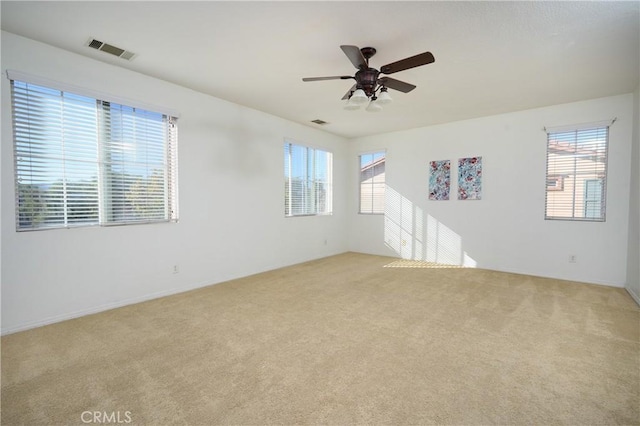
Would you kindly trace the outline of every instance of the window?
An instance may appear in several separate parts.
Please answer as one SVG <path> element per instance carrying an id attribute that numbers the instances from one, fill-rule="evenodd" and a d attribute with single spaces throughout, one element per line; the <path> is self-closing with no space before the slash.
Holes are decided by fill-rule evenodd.
<path id="1" fill-rule="evenodd" d="M 291 143 L 285 142 L 284 146 L 285 202 L 285 216 L 323 215 L 332 213 L 332 153 Z"/>
<path id="2" fill-rule="evenodd" d="M 547 191 L 560 191 L 564 190 L 564 180 L 563 176 L 548 176 L 547 181 Z"/>
<path id="3" fill-rule="evenodd" d="M 360 178 L 359 177 L 360 187 L 360 192 L 359 213 L 366 214 L 384 214 L 385 185 L 385 152 L 374 152 L 376 153 L 363 154 L 359 156 Z"/>
<path id="4" fill-rule="evenodd" d="M 600 217 L 602 213 L 602 209 L 603 179 L 590 179 L 585 181 L 584 206 L 585 217 L 588 218 L 596 219 Z"/>
<path id="5" fill-rule="evenodd" d="M 11 80 L 13 116 L 17 231 L 82 226 L 177 221 L 177 130 L 174 117 L 16 80 Z"/>
<path id="6" fill-rule="evenodd" d="M 599 126 L 597 127 L 566 131 L 548 132 L 547 154 L 546 189 L 546 206 L 545 219 L 604 221 L 605 217 L 607 153 L 609 126 Z"/>

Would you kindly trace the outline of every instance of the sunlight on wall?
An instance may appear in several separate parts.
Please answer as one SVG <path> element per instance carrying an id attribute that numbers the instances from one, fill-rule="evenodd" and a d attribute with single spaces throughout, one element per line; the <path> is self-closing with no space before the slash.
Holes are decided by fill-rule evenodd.
<path id="1" fill-rule="evenodd" d="M 470 267 L 474 267 L 478 264 L 462 249 L 462 237 L 432 216 L 424 213 L 422 209 L 394 189 L 387 185 L 385 196 L 385 228 L 384 232 L 385 244 L 399 255 L 403 259 L 423 262 L 411 264 L 415 266 L 393 266 L 398 267 L 443 267 L 443 265 Z"/>

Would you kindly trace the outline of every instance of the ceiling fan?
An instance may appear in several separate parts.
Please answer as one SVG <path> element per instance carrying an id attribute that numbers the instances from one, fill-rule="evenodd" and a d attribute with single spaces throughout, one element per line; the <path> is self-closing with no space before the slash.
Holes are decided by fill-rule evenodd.
<path id="1" fill-rule="evenodd" d="M 382 66 L 379 70 L 369 67 L 369 59 L 376 54 L 376 49 L 372 47 L 359 48 L 352 45 L 341 45 L 340 47 L 352 63 L 358 70 L 354 76 L 309 77 L 301 79 L 306 82 L 340 79 L 342 80 L 353 79 L 357 82 L 349 89 L 342 99 L 348 101 L 345 109 L 355 110 L 368 100 L 370 101 L 367 111 L 378 111 L 383 108 L 379 105 L 391 102 L 391 98 L 387 91 L 388 88 L 406 93 L 416 88 L 416 86 L 405 82 L 388 77 L 380 77 L 380 74 L 390 74 L 432 63 L 436 60 L 429 51 Z"/>

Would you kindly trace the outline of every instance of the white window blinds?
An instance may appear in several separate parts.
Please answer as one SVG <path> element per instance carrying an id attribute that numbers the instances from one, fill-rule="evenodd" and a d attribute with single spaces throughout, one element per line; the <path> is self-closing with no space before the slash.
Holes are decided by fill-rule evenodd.
<path id="1" fill-rule="evenodd" d="M 609 126 L 547 132 L 547 155 L 546 188 L 545 219 L 600 221 L 605 221 L 606 199 L 606 181 Z"/>
<path id="2" fill-rule="evenodd" d="M 16 80 L 11 80 L 15 165 L 17 230 L 29 230 L 78 226 L 120 224 L 177 220 L 177 129 L 173 117 Z"/>
<path id="3" fill-rule="evenodd" d="M 285 142 L 284 146 L 285 202 L 285 216 L 317 215 L 332 214 L 332 153 L 312 148 Z"/>
<path id="4" fill-rule="evenodd" d="M 385 158 L 385 152 L 374 152 L 376 153 L 363 154 L 359 156 L 360 176 L 359 180 L 360 184 L 360 188 L 359 213 L 366 214 L 384 214 L 384 209 L 385 189 L 386 185 L 385 180 L 385 171 L 386 167 Z"/>

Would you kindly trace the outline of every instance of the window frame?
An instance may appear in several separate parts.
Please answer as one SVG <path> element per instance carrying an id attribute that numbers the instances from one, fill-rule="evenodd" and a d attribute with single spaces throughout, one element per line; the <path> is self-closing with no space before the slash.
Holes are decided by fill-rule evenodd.
<path id="1" fill-rule="evenodd" d="M 358 155 L 358 214 L 367 215 L 385 215 L 385 203 L 386 181 L 386 165 L 387 153 L 386 149 L 380 149 L 371 151 L 363 152 Z M 382 183 L 383 187 L 382 203 L 382 207 L 381 211 L 374 211 L 375 197 L 373 188 L 371 191 L 371 196 L 370 200 L 371 204 L 371 211 L 363 211 L 363 196 L 362 189 L 363 191 L 362 172 L 362 156 L 371 156 L 372 158 L 371 165 L 375 167 L 375 156 L 381 153 L 385 168 L 385 181 L 376 183 Z M 376 182 L 371 181 L 372 188 Z"/>
<path id="2" fill-rule="evenodd" d="M 120 99 L 112 96 L 102 96 L 97 92 L 53 81 L 12 70 L 7 70 L 10 87 L 14 178 L 16 231 L 21 232 L 101 226 L 99 227 L 159 223 L 178 223 L 178 187 L 177 114 L 169 110 Z M 111 106 L 118 106 L 128 111 L 118 115 L 139 125 L 152 125 L 154 134 L 142 137 L 127 135 L 128 140 L 138 149 L 143 145 L 148 157 L 141 161 L 136 159 L 135 164 L 148 167 L 146 176 L 133 174 L 128 178 L 137 177 L 140 182 L 129 182 L 130 188 L 139 186 L 143 193 L 142 197 L 128 198 L 127 193 L 106 199 L 104 187 L 105 182 L 114 176 L 112 172 L 105 171 L 104 152 L 113 152 L 112 138 L 105 138 L 105 134 L 110 135 L 115 125 L 105 119 L 114 118 Z M 83 147 L 91 150 L 82 172 L 93 177 L 85 183 L 90 185 L 94 178 L 96 187 L 89 192 L 81 190 L 75 194 L 80 197 L 81 206 L 88 195 L 91 199 L 89 216 L 74 220 L 68 199 L 74 194 L 67 188 L 73 183 L 84 182 L 85 178 L 71 179 L 65 170 L 70 166 L 68 155 L 81 155 L 77 147 L 67 149 L 69 128 L 81 128 L 83 132 Z M 42 101 L 34 102 L 27 97 L 30 91 L 41 92 L 44 100 L 49 99 L 56 108 L 70 108 L 74 106 L 74 99 L 80 99 L 88 109 L 83 115 L 72 115 L 69 119 L 56 117 L 52 125 L 58 125 L 58 140 L 47 137 L 38 142 L 29 134 L 36 129 L 48 130 L 47 124 L 32 126 L 31 120 L 43 118 L 43 113 L 32 113 L 35 107 L 43 105 Z M 21 204 L 20 194 L 25 192 L 20 186 L 22 178 L 28 178 L 31 185 L 44 187 L 61 184 L 59 194 L 39 195 L 43 203 L 52 203 L 56 195 L 62 196 L 62 202 L 58 202 L 54 214 L 34 224 L 34 212 Z M 106 208 L 113 210 L 113 203 L 125 197 L 150 209 L 146 214 L 133 214 L 115 217 L 113 211 L 107 213 Z M 25 167 L 18 165 L 20 161 L 31 164 L 35 159 L 32 147 L 35 142 L 42 150 L 40 167 L 31 171 L 25 171 Z M 160 193 L 149 192 L 153 177 L 149 168 L 160 171 L 162 189 Z M 95 110 L 95 123 L 86 128 L 77 126 L 78 120 L 94 115 Z M 64 150 L 61 159 L 50 153 L 59 142 Z M 131 163 L 126 162 L 122 169 L 124 174 L 131 174 Z M 48 169 L 47 178 L 40 178 L 33 173 Z M 149 160 L 149 149 L 154 149 L 155 160 Z M 105 133 L 104 128 L 112 129 Z"/>
<path id="3" fill-rule="evenodd" d="M 546 164 L 545 175 L 546 181 L 545 194 L 544 220 L 590 222 L 606 222 L 606 205 L 608 162 L 608 154 L 610 139 L 610 126 L 616 120 L 610 120 L 605 122 L 589 123 L 581 125 L 544 129 L 547 136 L 546 151 Z M 600 197 L 601 214 L 594 217 L 590 215 L 586 208 L 587 204 L 587 196 L 587 181 L 597 180 L 601 182 Z M 562 215 L 554 212 L 563 208 L 570 210 L 570 214 Z M 592 165 L 577 164 L 585 159 L 595 164 Z M 556 181 L 559 185 L 549 185 L 550 181 Z M 559 200 L 563 192 L 566 196 L 565 200 Z M 552 161 L 552 154 L 556 155 Z"/>
<path id="4" fill-rule="evenodd" d="M 285 139 L 283 145 L 285 157 L 283 170 L 285 179 L 284 204 L 284 214 L 285 218 L 312 216 L 329 216 L 333 215 L 333 152 L 325 148 L 301 143 L 292 139 Z M 305 171 L 304 187 L 308 189 L 310 184 L 315 187 L 316 183 L 323 183 L 318 174 L 320 170 L 316 168 L 316 152 L 327 154 L 325 171 L 326 175 L 324 198 L 325 211 L 318 211 L 318 205 L 320 201 L 316 192 L 313 202 L 313 211 L 309 212 L 295 213 L 293 211 L 295 207 L 292 202 L 292 182 L 295 177 L 292 177 L 293 161 L 293 147 L 304 149 L 306 164 L 302 166 Z M 316 182 L 308 182 L 310 177 L 308 171 L 310 152 L 314 154 L 313 169 L 313 178 Z M 305 199 L 308 192 L 304 191 Z"/>

